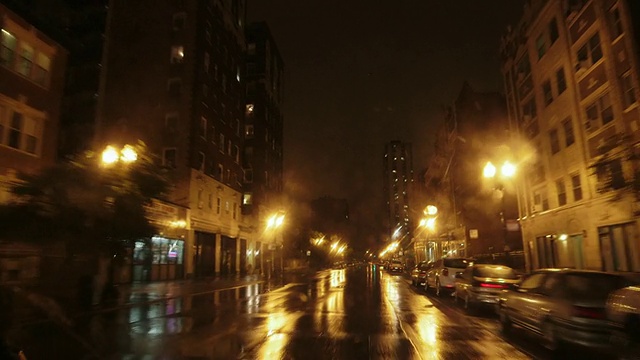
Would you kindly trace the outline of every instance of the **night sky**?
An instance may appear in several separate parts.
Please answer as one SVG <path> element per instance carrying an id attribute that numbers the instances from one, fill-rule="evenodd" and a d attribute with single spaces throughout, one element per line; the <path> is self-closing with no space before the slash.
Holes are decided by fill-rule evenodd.
<path id="1" fill-rule="evenodd" d="M 267 21 L 285 63 L 284 150 L 285 190 L 292 199 L 311 199 L 326 195 L 348 199 L 353 223 L 374 233 L 380 229 L 382 213 L 382 171 L 384 143 L 393 140 L 409 141 L 413 144 L 414 156 L 413 166 L 416 173 L 425 168 L 433 145 L 433 134 L 442 119 L 442 106 L 453 102 L 466 79 L 477 91 L 503 91 L 498 50 L 501 36 L 509 24 L 516 24 L 522 12 L 525 0 L 248 0 L 248 21 Z"/>

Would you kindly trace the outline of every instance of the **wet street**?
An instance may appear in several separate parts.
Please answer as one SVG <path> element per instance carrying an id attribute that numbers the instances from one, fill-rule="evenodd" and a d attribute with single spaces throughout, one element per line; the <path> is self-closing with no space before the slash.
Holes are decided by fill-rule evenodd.
<path id="1" fill-rule="evenodd" d="M 544 359 L 551 357 L 539 345 L 539 340 L 529 336 L 517 336 L 513 339 L 505 339 L 499 334 L 497 317 L 489 311 L 467 316 L 449 295 L 441 298 L 412 287 L 406 276 L 389 274 L 374 266 L 364 266 L 360 268 L 325 270 L 273 289 L 261 282 L 210 292 L 187 295 L 168 300 L 108 311 L 75 319 L 73 327 L 63 327 L 47 322 L 30 325 L 24 332 L 33 340 L 24 348 L 29 359 L 316 359 Z M 572 358 L 586 355 L 572 352 Z"/>

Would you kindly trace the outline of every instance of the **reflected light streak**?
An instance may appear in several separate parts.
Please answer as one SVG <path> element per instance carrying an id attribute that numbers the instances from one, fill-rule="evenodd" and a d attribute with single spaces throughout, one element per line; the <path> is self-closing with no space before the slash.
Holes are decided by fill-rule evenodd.
<path id="1" fill-rule="evenodd" d="M 400 298 L 398 290 L 397 283 L 392 281 L 386 281 L 386 285 L 385 287 L 387 298 L 395 305 L 399 304 L 398 303 L 399 298 Z"/>

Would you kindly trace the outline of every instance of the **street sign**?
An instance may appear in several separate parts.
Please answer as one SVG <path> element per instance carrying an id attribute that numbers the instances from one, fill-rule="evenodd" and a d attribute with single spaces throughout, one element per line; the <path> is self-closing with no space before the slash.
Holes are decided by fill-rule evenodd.
<path id="1" fill-rule="evenodd" d="M 478 239 L 479 234 L 478 233 L 478 229 L 470 229 L 469 232 L 469 237 L 472 239 Z"/>

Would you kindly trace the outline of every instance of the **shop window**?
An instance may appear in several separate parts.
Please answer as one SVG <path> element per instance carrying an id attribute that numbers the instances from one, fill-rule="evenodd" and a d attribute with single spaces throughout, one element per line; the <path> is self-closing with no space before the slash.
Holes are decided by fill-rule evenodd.
<path id="1" fill-rule="evenodd" d="M 607 271 L 632 272 L 636 272 L 640 271 L 640 244 L 638 230 L 635 222 L 620 225 L 606 226 L 598 228 L 600 247 L 602 258 L 602 270 Z"/>

